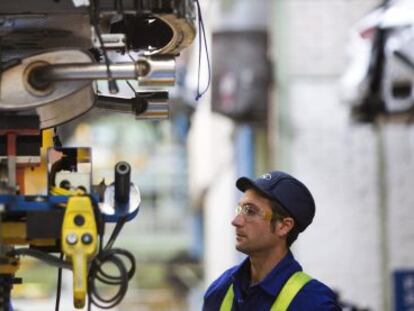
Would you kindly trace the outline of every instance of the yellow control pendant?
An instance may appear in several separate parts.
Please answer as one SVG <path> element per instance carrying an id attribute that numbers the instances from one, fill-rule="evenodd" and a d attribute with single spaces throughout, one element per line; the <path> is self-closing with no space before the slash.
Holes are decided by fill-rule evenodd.
<path id="1" fill-rule="evenodd" d="M 63 252 L 72 263 L 73 269 L 73 284 L 74 306 L 77 308 L 83 308 L 85 304 L 87 288 L 88 264 L 94 257 L 97 252 L 97 229 L 95 217 L 91 201 L 88 196 L 74 196 L 69 198 L 67 204 L 63 222 L 61 239 Z"/>

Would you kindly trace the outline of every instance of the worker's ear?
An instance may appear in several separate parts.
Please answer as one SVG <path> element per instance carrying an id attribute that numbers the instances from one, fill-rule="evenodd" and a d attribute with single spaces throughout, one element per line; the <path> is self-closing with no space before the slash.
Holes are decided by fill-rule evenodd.
<path id="1" fill-rule="evenodd" d="M 285 217 L 277 222 L 278 230 L 278 234 L 279 232 L 280 236 L 287 236 L 288 234 L 293 228 L 295 224 L 294 219 L 291 217 Z"/>

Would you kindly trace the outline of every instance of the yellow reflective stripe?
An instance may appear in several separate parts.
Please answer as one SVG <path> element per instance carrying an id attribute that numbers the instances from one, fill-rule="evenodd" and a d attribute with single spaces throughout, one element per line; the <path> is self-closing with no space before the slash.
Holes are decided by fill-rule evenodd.
<path id="1" fill-rule="evenodd" d="M 223 301 L 220 308 L 220 311 L 231 311 L 234 297 L 233 286 L 233 284 L 232 283 L 227 291 Z"/>
<path id="2" fill-rule="evenodd" d="M 293 274 L 288 280 L 283 287 L 277 298 L 270 311 L 286 311 L 294 298 L 304 285 L 308 283 L 312 278 L 304 272 L 299 271 Z"/>
<path id="3" fill-rule="evenodd" d="M 270 311 L 286 311 L 296 295 L 311 279 L 313 278 L 300 270 L 292 275 L 284 285 L 278 296 L 276 300 L 271 307 Z M 223 300 L 219 311 L 231 311 L 233 303 L 234 295 L 233 288 L 233 284 L 231 284 L 227 291 L 225 296 Z"/>

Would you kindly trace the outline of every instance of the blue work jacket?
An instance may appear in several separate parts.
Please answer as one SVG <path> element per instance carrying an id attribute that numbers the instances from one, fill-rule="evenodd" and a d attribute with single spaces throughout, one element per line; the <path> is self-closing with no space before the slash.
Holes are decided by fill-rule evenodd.
<path id="1" fill-rule="evenodd" d="M 250 287 L 250 262 L 248 257 L 241 264 L 226 271 L 215 281 L 208 288 L 204 297 L 203 311 L 219 311 L 225 295 L 230 285 L 233 284 L 234 296 L 232 311 L 269 311 L 276 299 L 283 286 L 292 274 L 298 271 L 302 271 L 302 267 L 294 258 L 290 250 L 288 253 L 262 281 Z M 317 280 L 313 279 L 306 284 L 297 294 L 291 303 L 288 309 L 290 311 L 322 311 L 341 310 L 336 301 L 335 296 L 331 289 Z"/>

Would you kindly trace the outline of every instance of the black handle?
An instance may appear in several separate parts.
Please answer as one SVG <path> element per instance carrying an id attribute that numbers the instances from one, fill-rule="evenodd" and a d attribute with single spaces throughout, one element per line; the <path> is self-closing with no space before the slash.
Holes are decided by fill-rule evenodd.
<path id="1" fill-rule="evenodd" d="M 122 162 L 118 162 L 115 166 L 115 181 L 114 185 L 115 189 L 115 201 L 121 203 L 128 203 L 129 201 L 130 189 L 130 175 L 131 169 L 130 165 L 126 162 L 124 161 L 120 161 Z"/>

